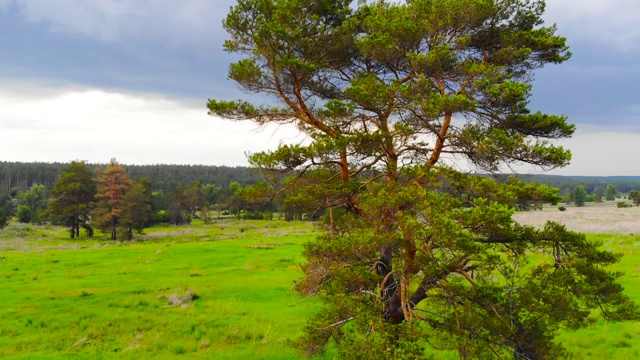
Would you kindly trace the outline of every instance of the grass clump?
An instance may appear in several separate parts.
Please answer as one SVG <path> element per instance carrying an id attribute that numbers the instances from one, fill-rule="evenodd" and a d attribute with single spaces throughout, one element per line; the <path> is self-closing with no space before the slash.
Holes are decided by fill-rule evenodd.
<path id="1" fill-rule="evenodd" d="M 163 293 L 158 294 L 158 298 L 166 301 L 166 305 L 174 307 L 179 306 L 182 308 L 188 307 L 191 302 L 199 298 L 199 295 L 195 291 L 191 289 L 187 289 L 183 291 L 179 288 L 178 288 L 167 294 Z"/>

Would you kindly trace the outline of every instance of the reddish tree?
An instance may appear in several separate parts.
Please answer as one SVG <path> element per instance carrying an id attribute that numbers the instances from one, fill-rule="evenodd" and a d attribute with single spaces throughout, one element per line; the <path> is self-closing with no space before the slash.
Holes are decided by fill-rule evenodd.
<path id="1" fill-rule="evenodd" d="M 111 236 L 111 240 L 116 240 L 118 224 L 123 212 L 125 195 L 132 187 L 133 183 L 126 173 L 125 168 L 118 164 L 113 158 L 104 170 L 96 169 L 97 176 L 96 180 L 98 190 L 96 196 L 98 202 L 93 214 L 94 216 L 93 221 L 106 232 L 110 230 Z"/>

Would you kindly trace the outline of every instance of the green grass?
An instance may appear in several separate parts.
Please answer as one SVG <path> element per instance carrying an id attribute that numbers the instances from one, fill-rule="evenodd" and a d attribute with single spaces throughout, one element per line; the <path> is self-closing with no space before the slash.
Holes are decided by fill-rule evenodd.
<path id="1" fill-rule="evenodd" d="M 223 359 L 299 359 L 290 342 L 300 335 L 306 320 L 319 307 L 314 299 L 303 298 L 293 290 L 293 282 L 301 277 L 300 269 L 302 244 L 314 237 L 314 227 L 308 223 L 289 223 L 278 221 L 239 221 L 225 220 L 209 225 L 198 223 L 184 227 L 163 226 L 154 228 L 136 242 L 112 242 L 96 239 L 68 239 L 65 228 L 12 224 L 0 233 L 0 359 L 140 359 L 208 358 Z M 640 324 L 636 322 L 609 323 L 601 321 L 587 329 L 562 333 L 559 338 L 576 359 L 625 359 L 640 358 Z M 640 236 L 604 235 L 589 235 L 590 239 L 602 241 L 607 249 L 626 254 L 622 261 L 611 270 L 627 272 L 621 281 L 629 295 L 640 303 Z"/>
<path id="2" fill-rule="evenodd" d="M 147 236 L 150 240 L 136 243 L 112 243 L 93 240 L 60 241 L 64 229 L 50 228 L 49 241 L 31 233 L 48 230 L 21 225 L 4 230 L 0 242 L 12 242 L 15 250 L 0 250 L 0 319 L 0 358 L 32 359 L 83 358 L 174 358 L 178 356 L 224 359 L 245 358 L 286 359 L 298 357 L 289 342 L 299 335 L 307 317 L 317 306 L 312 299 L 304 299 L 293 290 L 292 283 L 300 277 L 301 245 L 312 237 L 313 230 L 309 224 L 274 222 L 221 222 L 209 226 L 201 225 L 186 228 L 165 227 L 153 229 Z M 167 299 L 178 299 L 187 291 L 196 294 L 193 300 L 172 307 Z M 17 240 L 15 232 L 31 234 Z M 235 234 L 233 240 L 220 240 Z M 280 235 L 268 238 L 266 233 Z"/>
<path id="3" fill-rule="evenodd" d="M 588 328 L 572 332 L 563 332 L 558 338 L 576 359 L 640 359 L 640 322 L 629 321 L 625 322 L 608 322 L 601 320 Z M 587 235 L 588 239 L 603 242 L 603 247 L 607 249 L 624 255 L 620 262 L 611 267 L 611 271 L 619 271 L 625 274 L 619 281 L 624 287 L 626 294 L 633 298 L 636 303 L 640 305 L 640 236 L 631 236 L 599 234 L 597 235 Z"/>

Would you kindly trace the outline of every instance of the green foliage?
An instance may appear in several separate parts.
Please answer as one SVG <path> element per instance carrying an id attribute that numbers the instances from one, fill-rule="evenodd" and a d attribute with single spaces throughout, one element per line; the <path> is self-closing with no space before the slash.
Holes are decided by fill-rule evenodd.
<path id="1" fill-rule="evenodd" d="M 7 221 L 14 215 L 16 208 L 16 201 L 10 197 L 8 193 L 0 193 L 0 209 L 2 209 L 2 211 L 7 220 Z"/>
<path id="2" fill-rule="evenodd" d="M 30 222 L 39 223 L 45 212 L 46 211 L 47 203 L 49 200 L 49 194 L 48 190 L 44 185 L 38 184 L 34 184 L 30 189 L 23 193 L 20 197 L 19 203 L 29 208 L 31 212 L 30 217 Z"/>
<path id="3" fill-rule="evenodd" d="M 584 187 L 584 186 L 579 185 L 574 188 L 572 195 L 572 201 L 574 202 L 576 206 L 580 207 L 584 206 L 584 205 L 588 198 L 588 195 Z"/>
<path id="4" fill-rule="evenodd" d="M 618 192 L 616 185 L 610 184 L 608 184 L 604 195 L 606 200 L 611 201 L 611 200 L 615 200 L 616 197 Z"/>
<path id="5" fill-rule="evenodd" d="M 19 222 L 24 223 L 29 223 L 34 221 L 35 219 L 35 215 L 32 209 L 29 207 L 25 205 L 19 205 L 17 209 L 16 214 L 17 217 Z"/>
<path id="6" fill-rule="evenodd" d="M 618 209 L 619 208 L 627 208 L 632 207 L 632 205 L 627 203 L 628 202 L 622 201 L 620 201 L 616 203 Z"/>
<path id="7" fill-rule="evenodd" d="M 544 202 L 549 203 L 553 205 L 557 205 L 561 198 L 558 194 L 558 189 L 549 187 L 545 184 L 539 185 L 534 183 L 532 184 L 526 184 L 511 177 L 509 181 L 512 191 L 516 194 L 517 200 L 515 206 L 517 210 L 541 210 Z"/>
<path id="8" fill-rule="evenodd" d="M 557 208 L 561 211 L 566 211 L 566 207 L 562 206 L 561 206 Z"/>
<path id="9" fill-rule="evenodd" d="M 632 201 L 634 205 L 639 206 L 640 206 L 640 191 L 638 190 L 631 190 L 633 191 L 629 192 L 628 198 Z"/>
<path id="10" fill-rule="evenodd" d="M 164 193 L 168 193 L 173 190 L 178 183 L 190 184 L 194 182 L 222 188 L 226 188 L 231 181 L 236 181 L 244 186 L 252 184 L 263 179 L 247 167 L 238 167 L 198 165 L 170 165 L 166 164 L 146 165 L 136 165 L 130 164 L 126 166 L 129 176 L 134 180 L 149 178 L 154 185 L 154 189 Z M 0 192 L 8 192 L 12 186 L 21 189 L 27 189 L 36 184 L 41 184 L 51 189 L 60 176 L 63 168 L 67 167 L 69 163 L 19 162 L 12 162 L 0 161 Z M 105 164 L 91 164 L 86 165 L 92 169 L 105 166 Z"/>
<path id="11" fill-rule="evenodd" d="M 47 213 L 52 222 L 56 224 L 67 225 L 70 229 L 70 234 L 72 238 L 80 236 L 80 227 L 86 228 L 90 237 L 94 232 L 89 226 L 89 215 L 95 203 L 94 201 L 97 188 L 93 178 L 93 173 L 86 165 L 85 161 L 74 161 L 67 168 L 62 169 L 62 174 L 55 184 L 51 192 L 51 199 L 48 204 L 48 208 Z"/>
<path id="12" fill-rule="evenodd" d="M 308 1 L 239 0 L 223 22 L 230 36 L 224 49 L 244 57 L 230 66 L 229 76 L 248 92 L 273 95 L 278 103 L 258 107 L 243 100 L 234 102 L 209 100 L 209 113 L 234 120 L 250 120 L 260 123 L 295 123 L 310 141 L 304 145 L 281 145 L 277 150 L 252 154 L 250 161 L 287 195 L 281 200 L 287 220 L 302 212 L 330 210 L 328 232 L 305 247 L 305 278 L 299 290 L 322 297 L 326 306 L 309 325 L 300 347 L 310 354 L 319 353 L 332 337 L 340 357 L 393 358 L 423 358 L 427 341 L 435 347 L 456 351 L 460 358 L 510 357 L 522 358 L 560 358 L 566 354 L 553 338 L 560 327 L 586 327 L 592 310 L 600 309 L 606 318 L 634 318 L 633 306 L 604 267 L 617 261 L 618 257 L 593 247 L 583 237 L 551 222 L 542 230 L 521 226 L 510 219 L 515 207 L 525 209 L 545 201 L 558 203 L 557 189 L 510 180 L 504 183 L 462 173 L 443 165 L 444 156 L 466 160 L 478 170 L 497 171 L 506 165 L 527 163 L 547 169 L 566 165 L 572 155 L 553 141 L 570 136 L 575 130 L 566 117 L 533 112 L 528 108 L 533 70 L 551 63 L 560 63 L 571 57 L 563 37 L 555 35 L 555 27 L 543 27 L 544 1 L 419 0 L 403 2 Z"/>
<path id="13" fill-rule="evenodd" d="M 596 187 L 593 194 L 594 200 L 596 203 L 600 203 L 603 201 L 604 197 L 604 195 L 602 187 Z"/>
<path id="14" fill-rule="evenodd" d="M 123 210 L 119 221 L 120 231 L 126 234 L 128 240 L 132 240 L 134 230 L 137 234 L 142 234 L 144 229 L 149 226 L 154 222 L 153 202 L 151 192 L 151 182 L 147 179 L 140 179 L 133 184 L 129 191 L 125 193 L 122 202 Z"/>
<path id="15" fill-rule="evenodd" d="M 169 218 L 169 222 L 175 225 L 180 225 L 187 224 L 191 222 L 191 215 L 189 212 L 189 199 L 186 194 L 184 186 L 182 183 L 178 183 L 174 190 L 169 194 L 169 204 L 167 214 Z"/>
<path id="16" fill-rule="evenodd" d="M 267 204 L 275 195 L 274 189 L 270 185 L 265 182 L 260 182 L 249 186 L 241 190 L 240 196 L 241 196 L 245 203 L 245 208 L 251 211 L 256 211 L 265 207 Z"/>
<path id="17" fill-rule="evenodd" d="M 7 226 L 9 222 L 9 217 L 5 215 L 4 210 L 5 209 L 0 208 L 0 229 L 1 229 Z"/>
<path id="18" fill-rule="evenodd" d="M 635 309 L 616 281 L 619 275 L 606 270 L 607 266 L 618 261 L 619 256 L 598 249 L 598 244 L 589 243 L 583 235 L 568 231 L 558 224 L 549 223 L 542 231 L 520 226 L 511 221 L 510 186 L 489 180 L 441 173 L 431 181 L 431 189 L 438 188 L 438 183 L 453 186 L 460 182 L 491 196 L 483 198 L 471 196 L 473 206 L 465 208 L 459 196 L 408 185 L 390 190 L 381 185 L 374 185 L 368 195 L 361 198 L 362 219 L 354 219 L 343 229 L 344 235 L 322 237 L 306 247 L 305 256 L 311 260 L 302 290 L 320 295 L 328 305 L 326 310 L 310 324 L 304 347 L 313 354 L 331 337 L 339 339 L 338 347 L 342 354 L 353 353 L 353 344 L 360 344 L 365 341 L 378 344 L 377 349 L 410 352 L 407 357 L 421 358 L 425 352 L 418 346 L 412 349 L 398 342 L 398 338 L 385 335 L 412 329 L 410 339 L 427 339 L 439 349 L 448 349 L 476 357 L 508 356 L 511 351 L 524 353 L 531 357 L 564 357 L 567 353 L 552 340 L 561 327 L 578 328 L 590 324 L 591 309 L 601 309 L 604 317 L 614 319 L 635 318 Z M 405 257 L 394 257 L 392 268 L 397 277 L 393 287 L 405 292 L 408 315 L 394 314 L 391 305 L 377 303 L 385 290 L 366 264 L 382 261 L 378 248 L 390 242 L 397 253 L 414 253 Z M 389 227 L 385 220 L 388 213 L 397 213 L 397 228 Z M 389 325 L 390 319 L 408 317 L 398 325 Z M 512 350 L 493 346 L 497 343 L 509 343 Z M 344 254 L 357 254 L 359 261 L 353 261 Z M 350 326 L 329 326 L 346 320 Z M 370 325 L 378 329 L 375 334 L 367 334 Z M 312 266 L 322 262 L 324 271 Z M 398 208 L 411 209 L 398 212 Z"/>

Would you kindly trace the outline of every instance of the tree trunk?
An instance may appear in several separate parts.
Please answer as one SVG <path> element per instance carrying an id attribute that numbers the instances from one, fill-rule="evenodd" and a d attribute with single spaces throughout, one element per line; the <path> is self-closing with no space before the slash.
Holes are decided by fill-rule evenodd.
<path id="1" fill-rule="evenodd" d="M 384 304 L 383 315 L 386 322 L 393 324 L 398 324 L 405 320 L 404 311 L 403 313 L 400 294 L 397 280 L 393 273 L 392 265 L 393 251 L 391 245 L 386 245 L 381 250 L 381 257 L 376 268 L 379 275 L 384 276 L 381 286 L 381 296 Z"/>

